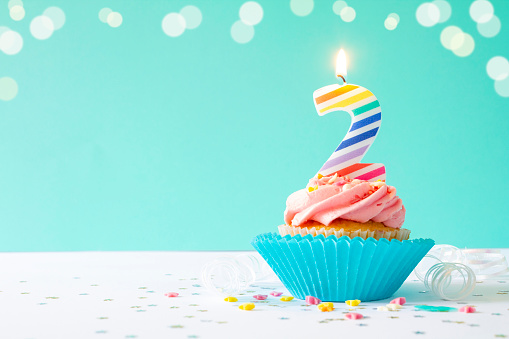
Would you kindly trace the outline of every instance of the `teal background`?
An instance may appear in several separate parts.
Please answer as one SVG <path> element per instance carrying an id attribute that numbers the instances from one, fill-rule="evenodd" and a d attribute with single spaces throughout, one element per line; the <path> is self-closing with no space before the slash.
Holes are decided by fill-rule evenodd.
<path id="1" fill-rule="evenodd" d="M 406 227 L 412 229 L 412 237 L 427 237 L 461 247 L 509 247 L 507 232 L 507 200 L 509 98 L 498 97 L 486 72 L 486 62 L 495 55 L 509 56 L 509 3 L 492 0 L 503 29 L 492 39 L 481 37 L 468 13 L 471 1 L 451 1 L 452 17 L 446 22 L 427 29 L 416 22 L 415 12 L 421 1 L 350 1 L 358 14 L 352 23 L 344 23 L 332 10 L 333 1 L 316 1 L 312 14 L 301 18 L 292 13 L 288 1 L 258 0 L 264 10 L 264 18 L 255 28 L 255 37 L 248 44 L 237 44 L 230 36 L 231 25 L 238 20 L 239 7 L 246 1 L 25 1 L 26 18 L 16 23 L 9 18 L 6 0 L 0 2 L 0 25 L 17 30 L 24 37 L 24 48 L 14 57 L 0 53 L 0 77 L 10 76 L 19 84 L 19 94 L 11 102 L 0 101 L 0 251 L 124 250 L 184 250 L 251 249 L 250 239 L 258 233 L 272 231 L 282 222 L 286 196 L 306 185 L 344 136 L 351 122 L 348 114 L 339 112 L 319 118 L 312 102 L 312 91 L 335 82 L 334 61 L 337 50 L 344 47 L 349 59 L 349 82 L 369 88 L 382 103 L 383 121 L 379 135 L 362 162 L 382 162 L 386 165 L 388 183 L 395 186 L 407 209 Z M 177 12 L 186 5 L 196 5 L 204 16 L 200 26 L 174 39 L 164 35 L 160 21 L 168 12 Z M 41 42 L 31 36 L 28 27 L 31 19 L 50 6 L 58 6 L 66 13 L 66 24 L 50 38 Z M 477 45 L 471 55 L 462 59 L 440 45 L 440 31 L 451 24 L 472 35 Z M 98 20 L 98 11 L 105 6 L 123 14 L 123 24 L 114 29 Z M 395 31 L 384 29 L 384 19 L 393 11 L 402 18 Z"/>

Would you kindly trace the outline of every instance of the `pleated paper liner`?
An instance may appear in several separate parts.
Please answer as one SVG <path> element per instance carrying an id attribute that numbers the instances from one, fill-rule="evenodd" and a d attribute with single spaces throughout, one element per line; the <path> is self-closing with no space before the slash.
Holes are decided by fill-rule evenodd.
<path id="1" fill-rule="evenodd" d="M 373 229 L 375 230 L 364 229 L 352 230 L 336 227 L 303 227 L 287 225 L 279 225 L 278 229 L 281 236 L 289 235 L 294 236 L 299 234 L 304 237 L 310 233 L 312 236 L 323 235 L 327 237 L 334 234 L 338 239 L 345 235 L 351 238 L 359 237 L 366 239 L 371 237 L 377 240 L 384 238 L 388 240 L 395 239 L 402 241 L 409 239 L 410 230 L 402 228 L 398 229 L 386 227 L 384 230 Z"/>
<path id="2" fill-rule="evenodd" d="M 370 301 L 388 298 L 396 292 L 419 262 L 434 245 L 434 241 L 430 239 L 420 239 L 399 241 L 395 239 L 391 240 L 369 238 L 365 240 L 359 237 L 352 239 L 345 236 L 338 239 L 335 235 L 328 236 L 320 235 L 314 237 L 309 234 L 305 236 L 297 235 L 293 236 L 287 235 L 283 237 L 275 233 L 265 233 L 259 235 L 252 240 L 252 245 L 268 263 L 285 286 L 293 296 L 299 299 L 303 299 L 307 296 L 313 296 L 325 301 L 342 302 L 346 300 L 357 299 L 364 301 Z"/>

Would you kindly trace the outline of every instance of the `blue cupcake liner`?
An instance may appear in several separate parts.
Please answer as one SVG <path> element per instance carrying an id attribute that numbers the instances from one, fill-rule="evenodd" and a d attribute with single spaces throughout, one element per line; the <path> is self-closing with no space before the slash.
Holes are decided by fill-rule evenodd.
<path id="1" fill-rule="evenodd" d="M 396 292 L 420 261 L 433 246 L 435 241 L 429 239 L 420 239 L 399 241 L 395 239 L 391 240 L 369 238 L 365 240 L 359 237 L 352 239 L 346 236 L 339 238 L 333 235 L 328 237 L 307 235 L 303 237 L 299 235 L 282 237 L 275 233 L 263 233 L 254 238 L 251 243 L 266 261 L 292 295 L 299 299 L 303 299 L 307 296 L 315 296 L 323 301 L 342 302 L 346 300 L 359 299 L 363 301 L 370 301 L 388 298 Z"/>

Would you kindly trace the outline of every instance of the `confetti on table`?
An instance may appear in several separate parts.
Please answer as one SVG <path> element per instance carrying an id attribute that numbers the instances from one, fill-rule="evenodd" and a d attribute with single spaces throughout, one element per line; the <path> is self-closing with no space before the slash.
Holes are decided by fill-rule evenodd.
<path id="1" fill-rule="evenodd" d="M 224 301 L 229 302 L 236 302 L 239 300 L 235 297 L 226 297 L 224 300 Z"/>
<path id="2" fill-rule="evenodd" d="M 323 312 L 330 312 L 334 310 L 334 306 L 332 302 L 325 302 L 317 305 L 318 309 Z"/>
<path id="3" fill-rule="evenodd" d="M 254 309 L 255 307 L 254 303 L 245 303 L 240 305 L 239 304 L 239 309 L 249 311 Z"/>
<path id="4" fill-rule="evenodd" d="M 170 298 L 177 297 L 179 296 L 179 293 L 175 292 L 170 292 L 163 294 L 167 297 L 172 297 Z"/>
<path id="5" fill-rule="evenodd" d="M 425 311 L 434 312 L 446 312 L 457 311 L 457 308 L 452 307 L 440 306 L 435 306 L 421 305 L 418 305 L 414 306 L 416 309 Z"/>
<path id="6" fill-rule="evenodd" d="M 362 301 L 355 299 L 357 300 L 346 300 L 346 302 L 345 303 L 350 306 L 358 306 L 361 302 Z"/>
<path id="7" fill-rule="evenodd" d="M 459 307 L 459 312 L 468 313 L 475 313 L 476 311 L 476 309 L 474 307 L 470 306 L 464 306 L 460 308 Z"/>
<path id="8" fill-rule="evenodd" d="M 402 306 L 398 304 L 387 304 L 386 307 L 391 311 L 396 311 L 402 308 Z"/>
<path id="9" fill-rule="evenodd" d="M 358 313 L 348 313 L 346 315 L 345 313 L 345 317 L 348 319 L 353 320 L 358 320 L 363 318 L 363 315 Z"/>
<path id="10" fill-rule="evenodd" d="M 390 301 L 390 304 L 396 304 L 401 306 L 405 304 L 406 302 L 406 298 L 402 297 L 401 297 L 394 299 Z"/>
<path id="11" fill-rule="evenodd" d="M 266 295 L 256 294 L 258 295 L 255 295 L 252 297 L 258 300 L 266 300 L 268 296 Z"/>
<path id="12" fill-rule="evenodd" d="M 269 293 L 271 294 L 269 295 L 275 296 L 273 297 L 278 297 L 282 295 L 284 293 L 282 292 L 273 291 Z"/>
<path id="13" fill-rule="evenodd" d="M 282 301 L 287 302 L 292 300 L 295 298 L 292 296 L 283 296 L 279 299 Z"/>
<path id="14" fill-rule="evenodd" d="M 308 306 L 309 305 L 317 305 L 321 303 L 321 300 L 313 296 L 307 296 L 306 295 L 305 300 Z"/>

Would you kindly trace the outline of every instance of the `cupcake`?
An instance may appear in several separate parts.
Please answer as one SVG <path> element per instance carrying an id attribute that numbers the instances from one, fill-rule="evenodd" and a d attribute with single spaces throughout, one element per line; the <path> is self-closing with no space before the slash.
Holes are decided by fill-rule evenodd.
<path id="1" fill-rule="evenodd" d="M 396 194 L 396 189 L 382 181 L 373 182 L 334 175 L 326 176 L 318 175 L 310 180 L 307 187 L 291 194 L 287 200 L 284 216 L 285 224 L 278 226 L 279 233 L 265 233 L 253 238 L 252 245 L 268 263 L 285 286 L 294 297 L 304 300 L 306 296 L 314 296 L 323 301 L 343 301 L 353 299 L 368 301 L 389 298 L 401 285 L 434 244 L 432 239 L 421 239 L 409 240 L 410 230 L 402 228 L 406 212 L 401 199 Z"/>

